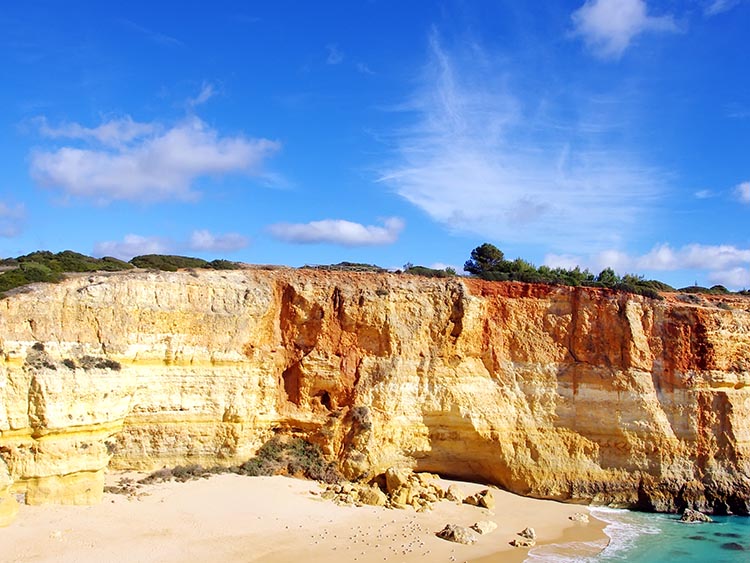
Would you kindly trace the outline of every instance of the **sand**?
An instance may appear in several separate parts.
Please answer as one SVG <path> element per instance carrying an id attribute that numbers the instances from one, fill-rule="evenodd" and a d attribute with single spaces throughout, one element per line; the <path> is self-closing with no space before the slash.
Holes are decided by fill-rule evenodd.
<path id="1" fill-rule="evenodd" d="M 15 523 L 0 531 L 0 559 L 4 562 L 152 562 L 218 561 L 223 562 L 342 562 L 483 561 L 522 562 L 529 550 L 508 545 L 518 532 L 529 526 L 535 528 L 539 544 L 578 541 L 607 543 L 603 523 L 593 518 L 588 525 L 571 521 L 568 517 L 587 508 L 526 498 L 495 490 L 497 505 L 494 511 L 445 501 L 435 504 L 434 510 L 418 514 L 413 510 L 391 510 L 379 507 L 341 507 L 310 492 L 320 492 L 318 483 L 286 477 L 246 477 L 229 474 L 183 483 L 168 482 L 144 486 L 139 498 L 107 493 L 102 504 L 94 506 L 22 506 Z M 434 535 L 448 523 L 469 526 L 482 519 L 496 522 L 499 528 L 470 546 L 445 541 Z M 467 495 L 485 488 L 479 485 L 457 482 Z"/>

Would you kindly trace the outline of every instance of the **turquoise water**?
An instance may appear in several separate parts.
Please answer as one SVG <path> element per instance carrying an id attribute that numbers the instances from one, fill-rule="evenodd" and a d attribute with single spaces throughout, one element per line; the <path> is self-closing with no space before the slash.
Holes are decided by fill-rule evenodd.
<path id="1" fill-rule="evenodd" d="M 628 511 L 596 508 L 592 511 L 596 517 L 607 522 L 606 532 L 611 539 L 609 545 L 601 552 L 601 543 L 544 546 L 531 551 L 529 561 L 536 563 L 542 561 L 550 563 L 614 563 L 618 562 L 639 563 L 667 562 L 672 563 L 750 563 L 750 517 L 715 517 L 716 522 L 711 524 L 681 524 L 675 515 L 637 513 Z"/>

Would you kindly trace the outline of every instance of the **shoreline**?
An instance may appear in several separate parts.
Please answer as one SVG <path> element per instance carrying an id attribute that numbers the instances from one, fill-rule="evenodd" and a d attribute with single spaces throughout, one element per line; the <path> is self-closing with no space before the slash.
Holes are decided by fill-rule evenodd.
<path id="1" fill-rule="evenodd" d="M 106 492 L 102 504 L 91 506 L 21 506 L 16 521 L 0 531 L 5 560 L 20 563 L 62 561 L 90 562 L 185 561 L 267 562 L 272 563 L 300 560 L 311 563 L 355 561 L 359 563 L 429 561 L 489 563 L 493 561 L 520 563 L 528 558 L 529 549 L 512 547 L 509 542 L 528 525 L 537 531 L 537 546 L 574 542 L 602 541 L 602 550 L 608 539 L 604 531 L 606 523 L 593 517 L 587 507 L 522 497 L 493 488 L 497 504 L 494 510 L 444 501 L 435 503 L 433 511 L 420 512 L 369 506 L 341 506 L 319 497 L 322 489 L 317 482 L 285 477 L 249 477 L 227 474 L 181 483 L 170 481 L 143 486 L 136 497 Z M 480 536 L 474 545 L 465 545 L 446 541 L 434 535 L 448 523 L 469 526 L 484 519 L 498 523 L 494 532 Z M 439 479 L 443 487 L 456 483 L 468 496 L 486 488 L 480 484 Z M 583 524 L 568 519 L 577 512 L 589 513 L 590 523 Z M 107 477 L 114 484 L 120 477 L 133 474 L 113 473 Z"/>

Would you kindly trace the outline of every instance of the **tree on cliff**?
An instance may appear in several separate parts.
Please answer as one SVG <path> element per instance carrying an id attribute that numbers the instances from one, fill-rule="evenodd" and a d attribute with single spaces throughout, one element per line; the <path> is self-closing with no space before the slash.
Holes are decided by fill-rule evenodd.
<path id="1" fill-rule="evenodd" d="M 471 251 L 471 259 L 465 262 L 464 267 L 464 271 L 468 272 L 474 275 L 481 276 L 490 272 L 500 271 L 505 264 L 504 253 L 493 245 L 488 243 L 484 243 Z"/>

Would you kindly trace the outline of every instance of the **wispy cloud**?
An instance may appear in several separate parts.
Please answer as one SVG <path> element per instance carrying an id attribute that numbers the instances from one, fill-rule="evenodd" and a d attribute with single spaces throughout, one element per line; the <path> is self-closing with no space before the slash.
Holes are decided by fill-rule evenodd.
<path id="1" fill-rule="evenodd" d="M 10 238 L 18 235 L 21 231 L 22 224 L 26 214 L 25 206 L 22 204 L 10 205 L 0 201 L 0 237 Z"/>
<path id="2" fill-rule="evenodd" d="M 699 190 L 695 192 L 694 193 L 694 197 L 697 199 L 709 199 L 715 197 L 717 195 L 714 191 L 706 189 L 702 189 L 704 190 Z"/>
<path id="3" fill-rule="evenodd" d="M 278 142 L 241 136 L 224 137 L 197 117 L 191 117 L 169 128 L 157 123 L 138 123 L 128 117 L 104 123 L 96 128 L 87 128 L 75 123 L 53 128 L 44 125 L 40 132 L 52 138 L 65 138 L 95 142 L 93 147 L 64 146 L 53 150 L 36 150 L 31 157 L 31 175 L 39 185 L 60 190 L 67 196 L 89 198 L 101 204 L 116 200 L 132 200 L 142 202 L 195 199 L 199 193 L 193 190 L 193 181 L 202 176 L 235 173 L 262 176 L 262 163 L 281 147 Z"/>
<path id="4" fill-rule="evenodd" d="M 121 25 L 148 38 L 150 40 L 156 43 L 174 47 L 185 47 L 184 43 L 178 39 L 169 35 L 145 27 L 127 19 L 120 19 L 119 21 Z"/>
<path id="5" fill-rule="evenodd" d="M 280 223 L 269 226 L 268 230 L 273 237 L 286 242 L 305 244 L 326 243 L 347 246 L 361 246 L 384 245 L 395 243 L 404 227 L 404 221 L 396 217 L 386 219 L 382 226 L 366 226 L 352 221 L 328 219 L 301 224 Z"/>
<path id="6" fill-rule="evenodd" d="M 328 44 L 326 46 L 327 54 L 326 63 L 330 65 L 337 65 L 343 62 L 344 58 L 344 54 L 339 48 L 337 44 Z"/>
<path id="7" fill-rule="evenodd" d="M 449 229 L 477 234 L 488 239 L 565 248 L 613 247 L 643 219 L 664 185 L 659 173 L 626 150 L 619 150 L 604 141 L 597 142 L 599 132 L 591 131 L 584 116 L 581 123 L 560 115 L 555 118 L 555 127 L 549 127 L 550 117 L 539 108 L 554 112 L 548 96 L 543 99 L 531 92 L 515 95 L 507 86 L 508 69 L 481 62 L 482 56 L 474 52 L 464 58 L 448 55 L 434 34 L 431 38 L 432 59 L 422 79 L 422 86 L 404 108 L 417 116 L 412 126 L 396 132 L 396 163 L 383 171 L 380 181 Z M 494 82 L 493 77 L 505 78 Z"/>
<path id="8" fill-rule="evenodd" d="M 735 189 L 735 193 L 741 202 L 750 204 L 750 181 L 746 181 L 739 184 Z"/>
<path id="9" fill-rule="evenodd" d="M 207 82 L 203 82 L 201 89 L 197 96 L 193 98 L 189 98 L 187 103 L 189 107 L 194 108 L 205 103 L 210 99 L 216 95 L 216 90 L 213 84 Z"/>
<path id="10" fill-rule="evenodd" d="M 621 57 L 636 36 L 646 32 L 673 32 L 678 30 L 672 15 L 652 16 L 648 14 L 647 6 L 645 0 L 586 0 L 584 4 L 571 15 L 575 29 L 575 34 L 581 36 L 593 53 L 604 59 Z"/>
<path id="11" fill-rule="evenodd" d="M 93 252 L 95 256 L 112 256 L 124 260 L 129 260 L 135 256 L 147 254 L 162 254 L 174 251 L 174 244 L 168 239 L 160 237 L 147 237 L 135 234 L 128 234 L 120 241 L 103 241 L 95 244 Z"/>
<path id="12" fill-rule="evenodd" d="M 375 72 L 366 64 L 362 62 L 358 62 L 356 65 L 356 70 L 362 74 L 371 75 L 375 75 Z"/>
<path id="13" fill-rule="evenodd" d="M 198 251 L 215 252 L 233 252 L 244 248 L 249 245 L 249 240 L 244 236 L 237 233 L 216 234 L 205 229 L 193 231 L 191 235 L 188 245 L 190 249 Z"/>
<path id="14" fill-rule="evenodd" d="M 58 139 L 62 138 L 97 142 L 110 147 L 117 147 L 154 133 L 158 127 L 152 123 L 140 123 L 135 121 L 129 116 L 111 119 L 96 127 L 91 128 L 83 126 L 77 123 L 63 123 L 55 127 L 50 125 L 44 116 L 33 118 L 32 123 L 37 127 L 40 134 L 45 137 L 53 139 Z"/>
<path id="15" fill-rule="evenodd" d="M 730 10 L 739 4 L 740 4 L 741 0 L 711 0 L 704 9 L 704 13 L 708 16 L 712 16 L 720 14 Z"/>
<path id="16" fill-rule="evenodd" d="M 727 113 L 726 112 L 727 117 L 734 119 L 745 119 L 750 118 L 750 108 L 738 103 L 734 102 L 727 105 L 726 109 Z"/>

